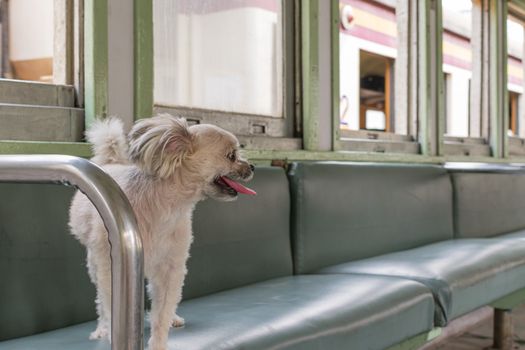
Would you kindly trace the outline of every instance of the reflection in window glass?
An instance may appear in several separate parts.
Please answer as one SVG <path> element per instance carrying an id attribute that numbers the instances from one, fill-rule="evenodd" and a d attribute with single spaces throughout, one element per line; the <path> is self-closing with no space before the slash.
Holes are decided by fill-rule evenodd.
<path id="1" fill-rule="evenodd" d="M 152 3 L 154 7 L 154 77 L 155 81 L 154 96 L 156 105 L 178 106 L 282 117 L 282 15 L 281 2 L 276 0 L 156 0 Z"/>
<path id="2" fill-rule="evenodd" d="M 359 128 L 361 129 L 383 131 L 390 131 L 389 125 L 390 109 L 390 102 L 387 97 L 391 87 L 390 76 L 391 78 L 391 69 L 393 60 L 387 58 L 362 51 L 360 55 L 360 100 L 361 117 Z"/>
<path id="3" fill-rule="evenodd" d="M 448 136 L 469 137 L 469 130 L 470 81 L 472 74 L 472 50 L 470 42 L 471 33 L 472 11 L 472 0 L 442 0 L 443 12 L 443 71 L 445 74 L 445 94 L 446 110 L 445 134 Z"/>
<path id="4" fill-rule="evenodd" d="M 340 4 L 340 89 L 340 127 L 344 130 L 361 130 L 392 131 L 393 99 L 394 60 L 396 56 L 397 40 L 397 27 L 395 9 L 378 2 L 365 0 L 342 0 Z M 396 2 L 391 1 L 393 7 Z"/>
<path id="5" fill-rule="evenodd" d="M 520 124 L 524 123 L 520 120 L 521 96 L 524 90 L 523 86 L 524 82 L 523 75 L 523 62 L 524 28 L 523 23 L 516 19 L 510 17 L 507 21 L 507 38 L 508 60 L 507 62 L 509 99 L 508 114 L 508 122 L 509 128 L 507 133 L 511 136 L 518 136 L 525 137 L 523 130 L 520 134 Z"/>

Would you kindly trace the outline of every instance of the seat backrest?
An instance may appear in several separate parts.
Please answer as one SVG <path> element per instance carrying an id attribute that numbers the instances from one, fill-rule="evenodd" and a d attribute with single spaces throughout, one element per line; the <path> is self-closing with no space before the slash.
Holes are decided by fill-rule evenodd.
<path id="1" fill-rule="evenodd" d="M 15 338 L 59 328 L 95 319 L 95 289 L 89 279 L 86 268 L 84 247 L 71 236 L 67 225 L 69 205 L 75 190 L 63 186 L 47 185 L 0 184 L 0 285 L 0 340 Z M 289 227 L 290 205 L 288 182 L 283 168 L 260 167 L 256 169 L 254 180 L 248 184 L 259 193 L 255 197 L 240 195 L 236 202 L 220 202 L 208 200 L 198 204 L 194 216 L 193 229 L 195 236 L 191 251 L 184 293 L 186 299 L 263 280 L 293 274 Z"/>
<path id="2" fill-rule="evenodd" d="M 294 268 L 296 273 L 309 273 L 326 266 L 411 248 L 434 242 L 453 238 L 452 205 L 452 191 L 450 179 L 446 171 L 440 166 L 379 163 L 312 162 L 314 163 L 293 163 L 289 172 L 292 200 L 292 243 L 294 254 Z"/>
<path id="3" fill-rule="evenodd" d="M 63 186 L 51 185 L 0 184 L 0 279 L 0 340 L 10 339 L 76 324 L 96 318 L 94 303 L 95 297 L 95 290 L 88 277 L 85 261 L 85 250 L 70 234 L 67 226 L 69 206 L 74 190 Z"/>
<path id="4" fill-rule="evenodd" d="M 457 170 L 450 170 L 454 191 L 454 205 L 455 237 L 460 238 L 475 238 L 490 237 L 525 229 L 525 172 L 503 173 L 464 172 Z"/>
<path id="5" fill-rule="evenodd" d="M 289 221 L 290 209 L 289 187 L 284 169 L 273 167 L 257 167 L 252 181 L 246 185 L 258 192 L 256 196 L 240 195 L 235 202 L 220 202 L 209 199 L 198 204 L 195 211 L 193 222 L 194 241 L 192 245 L 184 290 L 184 299 L 201 296 L 215 292 L 277 277 L 291 275 L 293 271 L 291 254 Z"/>

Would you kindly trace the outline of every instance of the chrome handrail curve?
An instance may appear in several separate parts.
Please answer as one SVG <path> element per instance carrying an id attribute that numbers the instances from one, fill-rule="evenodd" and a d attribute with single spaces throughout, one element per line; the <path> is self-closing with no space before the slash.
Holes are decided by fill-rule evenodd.
<path id="1" fill-rule="evenodd" d="M 112 300 L 112 317 L 111 334 L 113 350 L 143 350 L 144 316 L 144 278 L 143 249 L 141 239 L 133 210 L 127 198 L 116 182 L 101 168 L 88 160 L 77 157 L 61 155 L 1 155 L 0 160 L 0 182 L 19 183 L 52 183 L 75 187 L 87 196 L 101 216 L 108 233 L 108 239 L 111 246 Z"/>

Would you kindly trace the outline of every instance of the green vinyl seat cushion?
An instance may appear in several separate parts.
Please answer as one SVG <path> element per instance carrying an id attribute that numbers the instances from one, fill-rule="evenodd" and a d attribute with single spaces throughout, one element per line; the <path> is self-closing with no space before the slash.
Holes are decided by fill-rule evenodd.
<path id="1" fill-rule="evenodd" d="M 253 180 L 246 184 L 257 192 L 256 196 L 239 195 L 238 200 L 231 202 L 222 202 L 210 199 L 197 204 L 193 218 L 193 232 L 194 238 L 191 248 L 184 288 L 184 298 L 188 299 L 273 278 L 292 275 L 293 271 L 289 229 L 290 205 L 290 198 L 288 182 L 284 169 L 276 167 L 256 167 Z"/>
<path id="2" fill-rule="evenodd" d="M 428 289 L 418 282 L 389 277 L 350 275 L 309 275 L 284 277 L 182 302 L 178 313 L 186 319 L 186 327 L 170 330 L 169 349 L 201 350 L 226 349 L 358 349 L 381 350 L 396 344 L 408 338 L 431 330 L 434 310 L 433 298 Z M 0 343 L 1 350 L 101 350 L 110 349 L 106 341 L 87 341 L 88 334 L 96 325 L 92 322 L 66 329 Z"/>
<path id="3" fill-rule="evenodd" d="M 64 186 L 36 184 L 0 184 L 0 275 L 2 279 L 0 283 L 0 340 L 25 336 L 95 319 L 95 289 L 89 279 L 85 262 L 85 250 L 68 232 L 68 209 L 74 190 Z"/>
<path id="4" fill-rule="evenodd" d="M 68 233 L 68 210 L 74 190 L 65 186 L 49 185 L 0 184 L 0 277 L 0 341 L 48 331 L 96 319 L 95 304 L 95 288 L 89 279 L 85 262 L 85 248 Z M 222 202 L 207 200 L 197 205 L 193 221 L 194 241 L 191 250 L 184 293 L 185 299 L 260 281 L 292 274 L 292 262 L 289 233 L 290 202 L 288 181 L 283 168 L 256 167 L 254 179 L 248 184 L 258 192 L 257 196 L 240 196 L 236 202 Z"/>
<path id="5" fill-rule="evenodd" d="M 525 228 L 525 181 L 525 173 L 465 173 L 458 171 L 450 170 L 454 191 L 454 202 L 455 234 L 457 238 L 485 238 L 514 232 Z"/>
<path id="6" fill-rule="evenodd" d="M 322 162 L 292 164 L 289 175 L 292 198 L 292 238 L 294 253 L 294 268 L 296 273 L 310 273 L 320 268 L 346 262 L 413 248 L 423 245 L 453 238 L 452 201 L 452 187 L 448 173 L 442 167 L 430 165 L 375 163 Z"/>
<path id="7" fill-rule="evenodd" d="M 505 240 L 512 239 L 521 240 L 525 240 L 525 230 L 519 230 L 514 232 L 505 234 L 503 235 L 489 237 L 492 239 L 495 240 Z"/>
<path id="8" fill-rule="evenodd" d="M 346 263 L 324 268 L 315 272 L 328 274 L 341 273 L 357 273 L 400 277 L 418 281 L 426 285 L 433 292 L 436 303 L 436 325 L 441 326 L 446 325 L 448 321 L 480 307 L 488 304 L 504 296 L 525 287 L 525 242 L 514 239 L 459 239 L 441 242 L 405 251 L 388 254 L 359 261 Z"/>

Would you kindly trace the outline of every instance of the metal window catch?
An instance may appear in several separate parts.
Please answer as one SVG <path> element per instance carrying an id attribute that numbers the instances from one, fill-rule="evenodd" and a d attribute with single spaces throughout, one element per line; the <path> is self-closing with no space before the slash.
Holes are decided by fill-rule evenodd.
<path id="1" fill-rule="evenodd" d="M 0 157 L 0 182 L 21 183 L 52 183 L 75 187 L 85 194 L 93 204 L 101 216 L 108 233 L 108 237 L 111 247 L 112 299 L 112 321 L 111 330 L 113 350 L 143 350 L 144 316 L 144 294 L 143 249 L 134 213 L 128 200 L 115 181 L 98 166 L 87 160 L 76 157 L 60 155 L 7 155 Z"/>
<path id="2" fill-rule="evenodd" d="M 251 126 L 251 133 L 254 134 L 259 135 L 266 134 L 266 125 L 261 123 L 253 123 Z"/>

